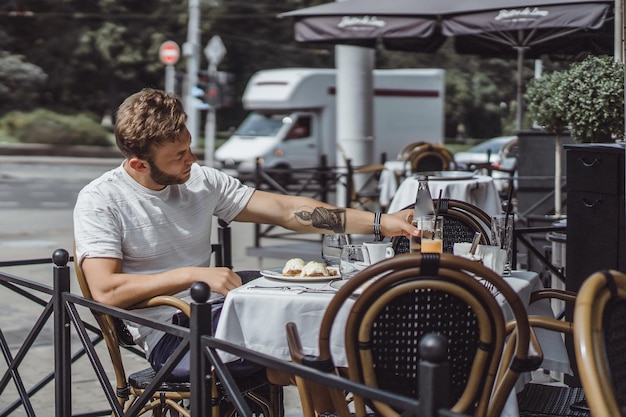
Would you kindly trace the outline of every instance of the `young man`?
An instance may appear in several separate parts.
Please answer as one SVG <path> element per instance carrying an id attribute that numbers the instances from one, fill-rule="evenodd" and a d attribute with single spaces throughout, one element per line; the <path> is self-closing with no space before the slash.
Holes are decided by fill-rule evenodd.
<path id="1" fill-rule="evenodd" d="M 188 288 L 196 281 L 205 281 L 211 288 L 213 297 L 221 297 L 242 284 L 240 277 L 229 268 L 209 268 L 212 217 L 216 216 L 228 222 L 235 221 L 274 224 L 296 231 L 319 233 L 370 233 L 374 231 L 386 236 L 415 234 L 417 230 L 409 223 L 412 210 L 375 217 L 374 213 L 337 207 L 305 197 L 279 195 L 256 190 L 215 169 L 198 165 L 190 148 L 191 136 L 185 125 L 186 117 L 181 101 L 173 95 L 155 89 L 145 89 L 125 99 L 118 110 L 115 127 L 116 143 L 126 158 L 121 165 L 88 184 L 79 194 L 74 212 L 74 221 L 77 262 L 81 265 L 95 300 L 108 305 L 125 308 L 151 297 L 167 294 L 190 300 Z M 139 346 L 143 348 L 154 367 L 159 368 L 172 350 L 171 342 L 163 332 L 129 323 L 129 329 Z M 172 308 L 154 307 L 137 312 L 153 320 L 170 323 L 173 317 Z M 184 378 L 188 368 L 188 362 L 176 377 Z"/>

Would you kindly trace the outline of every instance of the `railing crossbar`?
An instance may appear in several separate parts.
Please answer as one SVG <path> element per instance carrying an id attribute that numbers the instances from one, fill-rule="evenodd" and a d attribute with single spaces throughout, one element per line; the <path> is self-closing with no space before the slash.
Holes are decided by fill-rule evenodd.
<path id="1" fill-rule="evenodd" d="M 203 351 L 213 366 L 219 380 L 221 381 L 222 387 L 226 392 L 231 402 L 234 406 L 239 414 L 243 416 L 251 416 L 251 411 L 249 407 L 238 388 L 230 372 L 227 370 L 225 365 L 221 360 L 214 349 L 203 348 Z"/>
<path id="2" fill-rule="evenodd" d="M 516 261 L 517 246 L 515 242 L 519 241 L 527 249 L 552 273 L 562 282 L 566 282 L 566 276 L 564 275 L 562 270 L 554 266 L 551 261 L 547 259 L 544 255 L 537 250 L 531 241 L 526 238 L 524 235 L 553 232 L 566 232 L 566 226 L 548 226 L 544 227 L 538 227 L 516 228 L 514 231 L 514 244 L 513 248 L 514 258 L 514 265 Z"/>
<path id="3" fill-rule="evenodd" d="M 156 374 L 148 386 L 134 402 L 128 410 L 126 415 L 133 417 L 139 414 L 145 403 L 149 401 L 162 383 L 172 371 L 174 368 L 180 361 L 189 349 L 189 336 L 187 335 L 168 359 L 162 368 Z"/>
<path id="4" fill-rule="evenodd" d="M 3 392 L 11 378 L 9 372 L 17 369 L 22 362 L 34 342 L 41 332 L 48 319 L 51 317 L 53 310 L 53 303 L 47 304 L 34 325 L 27 335 L 24 341 L 21 345 L 17 353 L 8 364 L 8 368 L 2 379 L 0 381 L 0 392 Z"/>
<path id="5" fill-rule="evenodd" d="M 9 369 L 7 371 L 7 375 L 10 375 L 15 384 L 20 400 L 16 401 L 19 404 L 23 404 L 26 412 L 28 416 L 35 416 L 34 411 L 28 393 L 25 388 L 22 380 L 17 369 L 12 366 L 14 362 L 7 342 L 2 331 L 0 329 L 0 344 L 2 348 L 3 355 L 9 365 Z M 16 407 L 14 403 L 5 409 L 7 414 L 3 413 L 2 415 L 9 415 Z M 1 388 L 0 392 L 3 392 L 4 388 Z"/>
<path id="6" fill-rule="evenodd" d="M 0 281 L 0 284 L 13 292 L 22 296 L 40 305 L 40 306 L 44 306 L 49 302 L 19 287 L 13 283 L 5 281 Z M 30 288 L 40 292 L 42 288 L 46 288 L 50 290 L 44 292 L 50 295 L 52 294 L 52 287 L 42 287 L 36 288 L 35 286 L 41 285 L 32 281 L 33 286 Z M 0 280 L 4 277 L 0 274 Z"/>
<path id="7" fill-rule="evenodd" d="M 205 350 L 214 352 L 209 358 L 216 369 L 223 364 L 215 351 L 220 350 L 237 356 L 244 357 L 252 362 L 284 372 L 301 376 L 306 379 L 334 388 L 352 392 L 369 399 L 380 401 L 403 410 L 411 410 L 408 415 L 414 415 L 420 404 L 419 400 L 410 398 L 380 390 L 351 381 L 333 374 L 323 372 L 312 368 L 286 361 L 279 361 L 275 358 L 210 336 L 203 336 L 201 340 Z M 234 388 L 225 386 L 230 392 Z"/>
<path id="8" fill-rule="evenodd" d="M 66 307 L 71 321 L 77 333 L 79 339 L 88 358 L 108 402 L 116 416 L 123 416 L 123 411 L 118 401 L 115 393 L 102 364 L 95 350 L 95 343 L 88 334 L 86 329 L 74 304 L 66 302 Z M 103 340 L 101 335 L 96 341 Z"/>

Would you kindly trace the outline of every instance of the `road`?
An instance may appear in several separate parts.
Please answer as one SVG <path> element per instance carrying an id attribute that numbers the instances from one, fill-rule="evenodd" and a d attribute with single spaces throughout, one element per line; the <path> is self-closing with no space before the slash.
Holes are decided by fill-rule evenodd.
<path id="1" fill-rule="evenodd" d="M 106 171 L 119 165 L 121 161 L 116 159 L 45 157 L 0 157 L 0 261 L 50 257 L 53 251 L 58 248 L 70 249 L 73 244 L 72 212 L 78 193 L 86 184 Z M 233 247 L 233 263 L 237 269 L 253 269 L 260 266 L 258 260 L 246 257 L 244 251 L 246 246 L 252 245 L 254 225 L 250 224 L 232 224 L 232 235 L 238 240 Z"/>
<path id="2" fill-rule="evenodd" d="M 72 231 L 72 210 L 80 189 L 91 180 L 107 170 L 119 164 L 119 160 L 108 160 L 69 158 L 27 158 L 5 157 L 0 160 L 0 261 L 49 257 L 56 248 L 71 248 L 73 240 Z"/>

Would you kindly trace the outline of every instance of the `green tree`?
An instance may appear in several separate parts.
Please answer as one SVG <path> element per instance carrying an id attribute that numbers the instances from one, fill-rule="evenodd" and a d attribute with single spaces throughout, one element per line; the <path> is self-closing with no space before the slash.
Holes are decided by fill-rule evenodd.
<path id="1" fill-rule="evenodd" d="M 28 110 L 34 108 L 39 96 L 39 91 L 47 79 L 47 76 L 41 68 L 33 64 L 24 61 L 24 56 L 14 55 L 0 51 L 0 114 L 13 109 Z"/>
<path id="2" fill-rule="evenodd" d="M 612 57 L 606 56 L 601 57 L 591 56 L 578 63 L 574 63 L 562 76 L 562 81 L 566 86 L 568 92 L 563 104 L 567 112 L 567 119 L 572 131 L 572 135 L 578 142 L 607 142 L 612 140 L 612 135 L 618 138 L 624 138 L 624 69 L 623 64 L 616 62 Z"/>

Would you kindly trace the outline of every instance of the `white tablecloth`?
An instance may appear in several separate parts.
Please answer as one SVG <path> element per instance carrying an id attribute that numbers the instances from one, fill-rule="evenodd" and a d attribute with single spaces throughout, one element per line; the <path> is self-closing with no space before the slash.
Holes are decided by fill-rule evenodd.
<path id="1" fill-rule="evenodd" d="M 379 195 L 379 203 L 384 207 L 388 206 L 396 193 L 398 186 L 398 179 L 403 179 L 410 174 L 410 163 L 406 161 L 393 160 L 384 162 L 384 169 L 380 174 L 378 186 L 380 194 Z"/>
<path id="2" fill-rule="evenodd" d="M 434 199 L 438 198 L 440 190 L 442 191 L 442 197 L 459 200 L 475 205 L 484 210 L 487 214 L 494 215 L 502 212 L 501 201 L 492 177 L 481 175 L 475 175 L 473 178 L 465 180 L 437 180 L 433 179 L 429 180 L 429 188 Z M 418 187 L 418 181 L 416 177 L 412 176 L 407 178 L 401 183 L 389 205 L 387 210 L 389 213 L 398 211 L 409 205 L 414 204 Z"/>
<path id="3" fill-rule="evenodd" d="M 299 293 L 280 290 L 246 288 L 252 286 L 263 286 L 278 287 L 294 283 L 260 277 L 244 286 L 230 292 L 226 299 L 216 331 L 216 337 L 284 360 L 290 359 L 285 330 L 286 322 L 296 322 L 302 341 L 303 348 L 306 354 L 317 355 L 318 330 L 324 313 L 334 292 L 320 293 Z M 543 368 L 559 372 L 571 373 L 565 347 L 559 334 L 552 332 L 536 332 L 544 352 Z M 544 288 L 537 273 L 530 271 L 513 271 L 511 276 L 504 278 L 518 294 L 524 304 L 528 304 L 531 292 Z M 347 360 L 343 346 L 343 330 L 348 312 L 352 303 L 349 299 L 339 313 L 331 338 L 334 342 L 332 348 L 333 357 L 337 366 L 347 366 Z M 553 317 L 549 300 L 542 300 L 529 307 L 529 314 Z M 328 283 L 306 282 L 305 287 L 329 289 Z M 504 306 L 505 319 L 510 320 L 512 316 L 511 312 Z M 235 358 L 224 353 L 222 357 L 226 362 Z"/>

